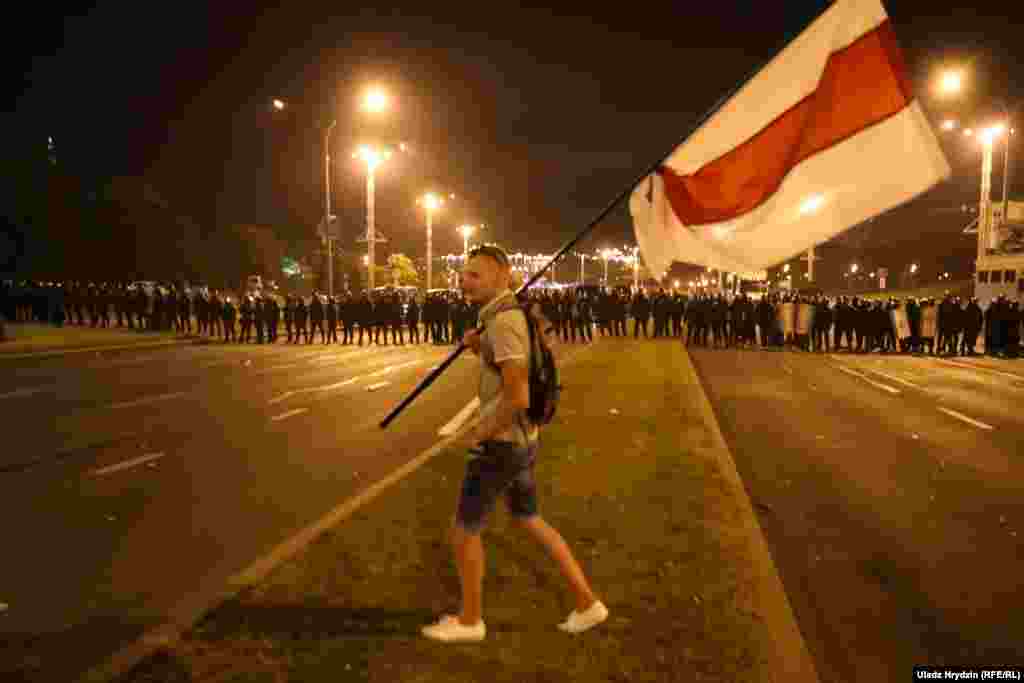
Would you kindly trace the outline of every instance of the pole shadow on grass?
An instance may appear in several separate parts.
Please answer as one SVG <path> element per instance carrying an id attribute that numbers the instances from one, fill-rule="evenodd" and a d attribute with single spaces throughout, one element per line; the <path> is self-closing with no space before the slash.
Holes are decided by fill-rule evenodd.
<path id="1" fill-rule="evenodd" d="M 190 633 L 191 638 L 202 640 L 220 640 L 235 637 L 262 637 L 278 639 L 293 639 L 389 636 L 406 636 L 417 633 L 421 627 L 436 618 L 436 614 L 428 608 L 397 609 L 367 606 L 355 607 L 309 604 L 254 604 L 232 599 L 203 619 Z"/>

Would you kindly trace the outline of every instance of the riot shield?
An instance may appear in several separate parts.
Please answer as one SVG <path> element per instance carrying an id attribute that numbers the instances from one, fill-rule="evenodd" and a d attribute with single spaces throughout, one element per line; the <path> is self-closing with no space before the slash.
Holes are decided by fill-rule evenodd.
<path id="1" fill-rule="evenodd" d="M 809 303 L 801 303 L 796 306 L 796 313 L 795 330 L 797 335 L 810 335 L 813 325 L 816 309 L 814 305 Z"/>
<path id="2" fill-rule="evenodd" d="M 792 302 L 784 302 L 778 305 L 777 314 L 777 321 L 779 330 L 784 336 L 788 337 L 794 333 L 796 324 L 796 305 Z"/>
<path id="3" fill-rule="evenodd" d="M 933 305 L 929 306 L 925 306 L 921 308 L 921 338 L 937 338 L 938 325 L 939 307 Z"/>
<path id="4" fill-rule="evenodd" d="M 897 339 L 905 339 L 912 336 L 908 318 L 905 308 L 901 307 L 897 309 L 890 310 L 890 319 Z"/>

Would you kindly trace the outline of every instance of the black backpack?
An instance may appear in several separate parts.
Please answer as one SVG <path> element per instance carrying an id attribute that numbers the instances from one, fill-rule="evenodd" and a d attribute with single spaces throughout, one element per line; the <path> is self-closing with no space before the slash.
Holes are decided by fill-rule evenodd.
<path id="1" fill-rule="evenodd" d="M 554 326 L 539 309 L 539 303 L 517 300 L 501 307 L 497 312 L 519 309 L 524 315 L 527 323 L 530 347 L 529 388 L 530 401 L 527 416 L 532 425 L 541 426 L 549 424 L 555 415 L 562 388 L 558 369 L 549 339 L 554 333 Z"/>
<path id="2" fill-rule="evenodd" d="M 520 303 L 518 307 L 523 313 L 526 319 L 530 340 L 531 351 L 530 356 L 529 381 L 530 405 L 527 414 L 532 424 L 540 426 L 550 424 L 556 412 L 562 388 L 559 372 L 548 338 L 555 329 L 539 309 L 539 304 L 535 302 Z"/>

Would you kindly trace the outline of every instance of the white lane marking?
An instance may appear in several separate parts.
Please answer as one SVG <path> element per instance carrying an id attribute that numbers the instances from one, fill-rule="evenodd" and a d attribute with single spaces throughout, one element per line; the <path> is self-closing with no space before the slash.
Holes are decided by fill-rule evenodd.
<path id="1" fill-rule="evenodd" d="M 358 381 L 362 377 L 355 377 L 335 383 L 315 388 L 316 391 L 328 391 L 346 386 L 347 386 Z"/>
<path id="2" fill-rule="evenodd" d="M 841 371 L 848 374 L 859 378 L 875 387 L 886 391 L 892 394 L 900 394 L 901 391 L 887 385 L 876 382 L 859 372 L 845 368 L 839 365 L 834 366 Z"/>
<path id="3" fill-rule="evenodd" d="M 415 360 L 390 366 L 370 374 L 366 377 L 375 377 L 390 373 L 394 370 L 401 368 L 419 364 L 424 361 Z"/>
<path id="4" fill-rule="evenodd" d="M 938 410 L 955 418 L 982 429 L 989 430 L 993 430 L 994 427 L 985 423 L 973 419 L 956 411 L 941 407 L 938 407 Z"/>
<path id="5" fill-rule="evenodd" d="M 41 392 L 46 391 L 49 387 L 37 387 L 33 388 L 24 388 L 2 394 L 0 394 L 0 399 L 12 398 L 32 395 Z"/>
<path id="6" fill-rule="evenodd" d="M 288 391 L 270 400 L 267 405 L 273 405 L 281 402 L 295 395 L 320 391 L 327 391 L 349 385 L 357 381 L 363 377 L 357 376 L 343 381 L 328 385 L 304 388 Z"/>
<path id="7" fill-rule="evenodd" d="M 914 383 L 881 371 L 868 368 L 867 370 L 890 380 L 915 389 L 921 389 L 920 385 Z"/>
<path id="8" fill-rule="evenodd" d="M 300 362 L 293 363 L 289 363 L 281 364 L 270 366 L 259 371 L 254 374 L 261 374 L 279 369 L 283 369 L 297 367 L 303 364 Z"/>
<path id="9" fill-rule="evenodd" d="M 480 405 L 479 397 L 475 397 L 470 401 L 447 423 L 440 428 L 438 432 L 438 436 L 450 436 L 456 433 L 470 416 Z"/>
<path id="10" fill-rule="evenodd" d="M 996 429 L 991 425 L 987 425 L 983 422 L 968 417 L 962 413 L 958 413 L 955 411 L 951 411 L 947 408 L 942 408 L 940 404 L 939 411 L 949 416 L 958 420 L 962 420 L 970 425 L 974 425 L 980 429 Z"/>
<path id="11" fill-rule="evenodd" d="M 995 369 L 984 366 L 965 363 L 939 358 L 935 358 L 934 360 L 964 369 L 979 370 L 996 374 L 1018 380 L 1024 380 L 1024 376 Z"/>
<path id="12" fill-rule="evenodd" d="M 271 417 L 271 421 L 280 421 L 288 418 L 289 417 L 304 413 L 309 410 L 306 408 L 297 408 L 278 415 Z"/>
<path id="13" fill-rule="evenodd" d="M 389 385 L 391 382 L 380 382 L 368 386 L 367 389 L 369 391 L 374 391 Z"/>
<path id="14" fill-rule="evenodd" d="M 176 392 L 165 394 L 141 398 L 136 400 L 112 404 L 107 408 L 114 409 L 132 407 L 179 398 L 187 395 L 187 392 Z"/>
<path id="15" fill-rule="evenodd" d="M 89 476 L 101 476 L 132 467 L 159 459 L 166 455 L 161 452 L 159 453 L 153 453 L 134 458 L 120 463 L 91 471 Z"/>
<path id="16" fill-rule="evenodd" d="M 338 505 L 318 520 L 275 546 L 268 554 L 255 561 L 244 570 L 229 579 L 228 584 L 234 587 L 241 587 L 259 584 L 276 568 L 295 555 L 324 532 L 334 527 L 373 500 L 390 487 L 400 481 L 437 455 L 444 452 L 451 442 L 451 439 L 442 439 L 408 462 L 402 465 L 386 476 Z"/>
<path id="17" fill-rule="evenodd" d="M 365 348 L 354 349 L 339 353 L 330 353 L 327 355 L 320 354 L 320 357 L 312 359 L 308 362 L 319 364 L 328 364 L 347 361 L 361 355 L 373 354 L 382 351 L 381 349 Z"/>

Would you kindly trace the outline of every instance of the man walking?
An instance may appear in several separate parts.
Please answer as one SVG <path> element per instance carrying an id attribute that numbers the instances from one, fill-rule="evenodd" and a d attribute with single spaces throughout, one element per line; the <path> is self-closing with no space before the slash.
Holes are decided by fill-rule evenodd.
<path id="1" fill-rule="evenodd" d="M 452 537 L 462 596 L 460 614 L 446 616 L 421 630 L 426 637 L 445 642 L 481 641 L 487 633 L 482 616 L 482 587 L 485 560 L 480 534 L 486 517 L 500 495 L 504 495 L 512 519 L 537 542 L 555 562 L 574 595 L 576 608 L 558 628 L 568 633 L 580 633 L 606 620 L 609 610 L 594 595 L 584 573 L 562 536 L 538 515 L 534 465 L 538 448 L 539 429 L 530 423 L 527 413 L 530 403 L 529 371 L 532 349 L 526 320 L 510 288 L 511 270 L 506 254 L 494 246 L 474 248 L 463 272 L 463 288 L 469 299 L 481 305 L 479 319 L 485 327 L 481 335 L 475 329 L 466 333 L 463 343 L 482 359 L 479 387 L 480 420 L 468 433 L 460 436 L 457 441 L 477 446 L 472 449 L 456 513 Z"/>

